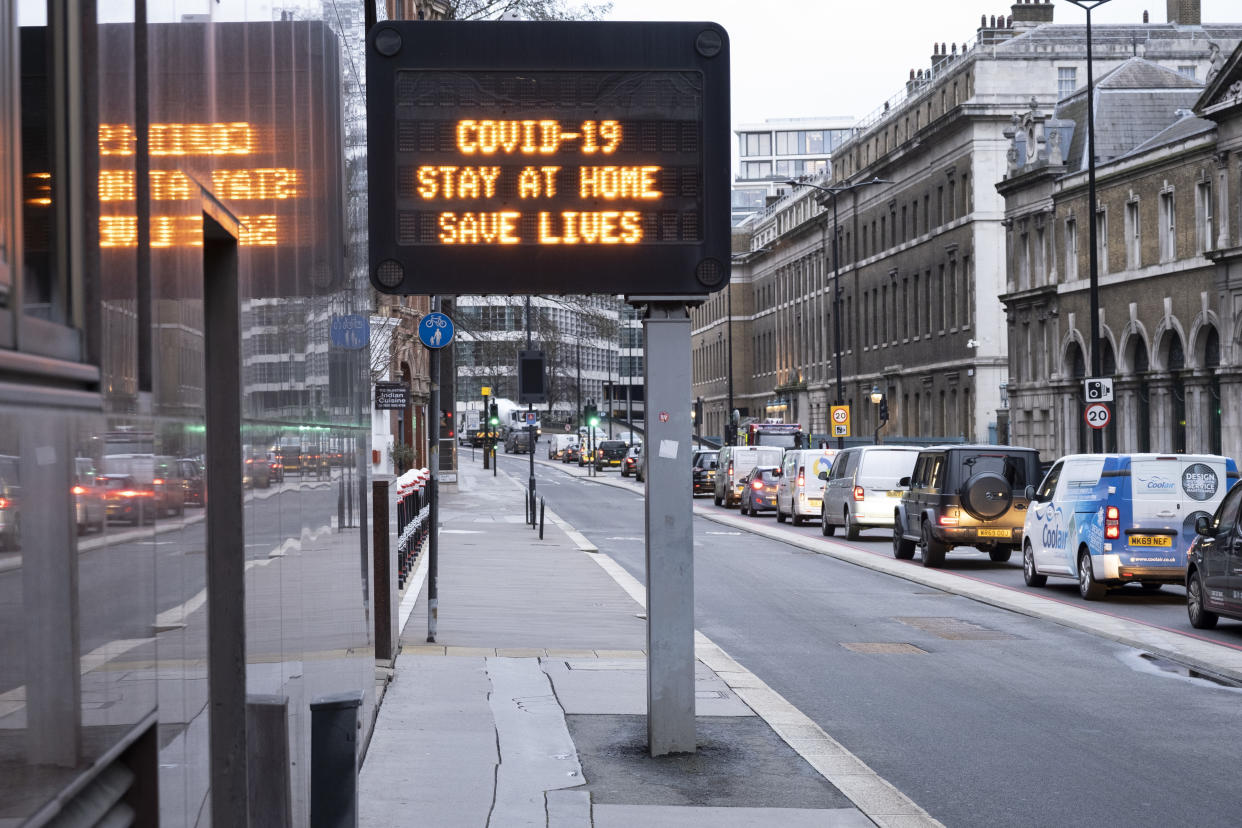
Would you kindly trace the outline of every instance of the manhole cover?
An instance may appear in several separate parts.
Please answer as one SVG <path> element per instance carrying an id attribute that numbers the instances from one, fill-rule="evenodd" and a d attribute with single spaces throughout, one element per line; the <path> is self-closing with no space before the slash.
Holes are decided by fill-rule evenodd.
<path id="1" fill-rule="evenodd" d="M 926 654 L 926 651 L 912 644 L 896 642 L 842 642 L 841 646 L 853 652 L 868 654 Z"/>
<path id="2" fill-rule="evenodd" d="M 899 622 L 947 640 L 1011 640 L 1017 637 L 1002 631 L 992 629 L 960 619 L 949 617 L 893 617 Z"/>

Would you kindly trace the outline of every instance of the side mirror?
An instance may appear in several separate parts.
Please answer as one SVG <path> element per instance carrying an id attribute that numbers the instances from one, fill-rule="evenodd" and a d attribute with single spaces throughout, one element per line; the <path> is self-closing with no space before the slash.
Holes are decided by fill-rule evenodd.
<path id="1" fill-rule="evenodd" d="M 1206 515 L 1201 515 L 1197 517 L 1195 524 L 1195 530 L 1198 535 L 1211 538 L 1214 534 L 1211 524 L 1211 519 Z"/>
<path id="2" fill-rule="evenodd" d="M 1035 499 L 1036 491 L 1034 486 L 1028 484 L 1025 488 L 1024 492 L 1025 498 L 1029 501 L 1034 501 Z"/>
<path id="3" fill-rule="evenodd" d="M 827 481 L 829 473 L 828 470 L 819 471 L 818 478 L 822 480 Z"/>
<path id="4" fill-rule="evenodd" d="M 773 477 L 778 478 L 782 477 L 782 470 L 778 468 L 773 470 Z"/>
<path id="5" fill-rule="evenodd" d="M 905 476 L 900 478 L 897 485 L 902 488 L 909 488 L 911 484 L 911 477 Z"/>
<path id="6" fill-rule="evenodd" d="M 718 462 L 714 461 L 712 461 L 709 466 L 709 469 L 714 470 L 718 469 Z"/>

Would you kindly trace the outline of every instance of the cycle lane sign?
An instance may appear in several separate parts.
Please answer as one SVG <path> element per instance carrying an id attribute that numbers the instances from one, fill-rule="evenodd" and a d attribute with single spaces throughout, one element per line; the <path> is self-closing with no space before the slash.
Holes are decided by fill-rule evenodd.
<path id="1" fill-rule="evenodd" d="M 420 342 L 428 348 L 436 349 L 444 347 L 451 343 L 454 335 L 454 328 L 453 324 L 447 315 L 439 312 L 431 312 L 424 316 L 418 326 L 418 334 Z"/>

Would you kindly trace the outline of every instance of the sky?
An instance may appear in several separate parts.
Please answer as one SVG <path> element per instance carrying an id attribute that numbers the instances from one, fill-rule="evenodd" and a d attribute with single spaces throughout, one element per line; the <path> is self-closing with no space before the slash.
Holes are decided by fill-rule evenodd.
<path id="1" fill-rule="evenodd" d="M 982 14 L 1008 14 L 1013 0 L 819 0 L 614 0 L 609 20 L 709 20 L 723 25 L 731 39 L 732 124 L 755 123 L 770 118 L 829 116 L 864 117 L 902 89 L 911 69 L 929 68 L 933 42 L 963 43 L 974 38 Z M 1151 22 L 1166 22 L 1166 0 L 1111 0 L 1091 13 L 1093 23 L 1140 23 L 1144 9 L 1149 10 Z M 1201 0 L 1203 22 L 1242 22 L 1242 3 L 1237 0 Z M 1054 0 L 1054 23 L 1084 23 L 1085 11 L 1064 0 Z"/>

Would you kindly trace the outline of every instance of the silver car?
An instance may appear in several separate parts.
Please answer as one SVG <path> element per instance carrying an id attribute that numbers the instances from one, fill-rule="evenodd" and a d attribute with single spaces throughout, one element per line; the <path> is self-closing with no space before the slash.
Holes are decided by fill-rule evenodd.
<path id="1" fill-rule="evenodd" d="M 846 539 L 855 540 L 862 528 L 881 527 L 892 530 L 895 504 L 899 503 L 904 489 L 898 484 L 902 478 L 910 476 L 920 451 L 916 446 L 862 446 L 848 449 L 837 455 L 825 477 L 826 483 L 823 496 L 821 531 L 824 536 L 834 535 L 836 526 L 844 526 Z"/>

